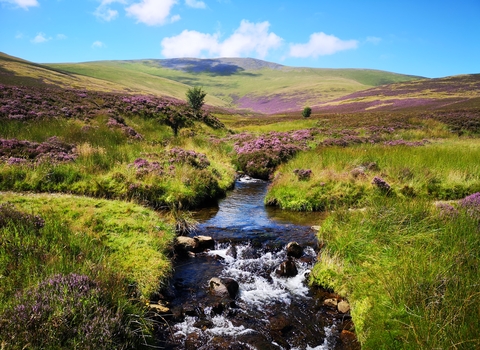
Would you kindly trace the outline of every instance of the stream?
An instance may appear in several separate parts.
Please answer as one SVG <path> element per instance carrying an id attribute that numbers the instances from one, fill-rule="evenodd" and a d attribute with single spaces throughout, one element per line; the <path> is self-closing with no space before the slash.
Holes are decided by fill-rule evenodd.
<path id="1" fill-rule="evenodd" d="M 156 334 L 160 348 L 173 349 L 286 349 L 298 350 L 351 349 L 340 341 L 340 332 L 350 320 L 350 315 L 342 315 L 325 306 L 323 301 L 328 293 L 318 288 L 309 287 L 307 283 L 308 275 L 316 260 L 317 243 L 313 226 L 319 225 L 324 217 L 322 213 L 291 213 L 265 206 L 264 201 L 268 186 L 267 182 L 246 177 L 236 181 L 235 188 L 215 206 L 193 213 L 199 223 L 195 235 L 211 236 L 215 241 L 215 248 L 187 257 L 177 257 L 174 262 L 174 274 L 168 286 L 159 298 L 168 303 L 171 313 L 165 317 Z M 208 281 L 214 277 L 238 282 L 239 290 L 235 298 L 220 297 L 211 292 Z M 298 273 L 291 277 L 282 277 L 276 272 L 281 263 L 290 259 L 294 261 Z M 303 248 L 303 255 L 297 259 L 288 258 L 286 245 L 294 240 Z"/>

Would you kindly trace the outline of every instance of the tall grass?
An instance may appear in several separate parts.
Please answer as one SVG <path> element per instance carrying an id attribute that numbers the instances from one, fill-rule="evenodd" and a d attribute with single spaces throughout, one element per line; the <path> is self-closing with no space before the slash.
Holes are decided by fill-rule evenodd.
<path id="1" fill-rule="evenodd" d="M 480 346 L 480 340 L 475 326 L 480 316 L 480 296 L 478 285 L 480 274 L 477 267 L 480 258 L 479 217 L 473 217 L 462 210 L 456 211 L 454 215 L 443 215 L 442 211 L 423 199 L 403 200 L 381 195 L 368 202 L 368 210 L 347 213 L 340 211 L 331 214 L 320 230 L 319 239 L 326 243 L 326 247 L 312 273 L 312 282 L 338 290 L 352 302 L 352 314 L 358 336 L 364 349 L 472 349 Z"/>

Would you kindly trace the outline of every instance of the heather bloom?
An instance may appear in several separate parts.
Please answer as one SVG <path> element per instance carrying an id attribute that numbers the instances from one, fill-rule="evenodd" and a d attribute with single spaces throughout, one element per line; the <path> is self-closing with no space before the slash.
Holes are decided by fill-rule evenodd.
<path id="1" fill-rule="evenodd" d="M 14 348 L 22 348 L 26 344 L 33 348 L 92 348 L 103 349 L 124 348 L 128 341 L 134 338 L 134 332 L 127 325 L 121 312 L 117 310 L 117 305 L 111 306 L 105 303 L 104 293 L 98 284 L 88 276 L 73 273 L 68 275 L 58 274 L 44 280 L 34 287 L 19 294 L 15 305 L 5 310 L 0 316 L 0 337 L 6 341 L 7 348 L 10 344 Z"/>
<path id="2" fill-rule="evenodd" d="M 467 213 L 473 217 L 477 217 L 480 218 L 480 192 L 477 192 L 464 198 L 459 202 L 459 206 L 467 211 Z"/>
<path id="3" fill-rule="evenodd" d="M 179 163 L 183 163 L 188 164 L 196 168 L 200 169 L 204 169 L 211 165 L 206 155 L 202 153 L 198 153 L 194 151 L 185 150 L 180 148 L 172 148 L 168 153 L 170 157 L 169 162 L 171 164 Z"/>
<path id="4" fill-rule="evenodd" d="M 385 180 L 381 178 L 376 176 L 372 181 L 372 184 L 382 192 L 384 193 L 388 193 L 391 191 L 391 187 Z"/>
<path id="5" fill-rule="evenodd" d="M 450 204 L 446 203 L 438 203 L 437 202 L 436 207 L 439 211 L 441 219 L 442 218 L 447 219 L 456 217 L 458 214 L 458 210 Z"/>

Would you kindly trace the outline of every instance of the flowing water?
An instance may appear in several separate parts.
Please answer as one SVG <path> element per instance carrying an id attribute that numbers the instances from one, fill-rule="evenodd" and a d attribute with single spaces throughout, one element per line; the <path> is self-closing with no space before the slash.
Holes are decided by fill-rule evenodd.
<path id="1" fill-rule="evenodd" d="M 323 307 L 323 299 L 318 297 L 321 292 L 308 286 L 306 282 L 316 257 L 316 243 L 315 232 L 311 226 L 321 224 L 322 214 L 316 213 L 292 215 L 263 205 L 268 183 L 258 180 L 244 178 L 237 181 L 235 189 L 215 207 L 204 209 L 194 215 L 200 224 L 194 235 L 205 235 L 213 237 L 216 243 L 215 249 L 187 258 L 180 258 L 175 261 L 175 272 L 168 290 L 164 292 L 174 313 L 168 321 L 169 326 L 161 329 L 158 336 L 163 348 L 174 349 L 344 349 L 338 340 L 342 320 L 333 312 Z M 303 257 L 294 260 L 299 274 L 293 277 L 279 277 L 276 272 L 279 265 L 287 259 L 286 244 L 296 240 L 304 249 Z M 220 299 L 209 291 L 208 282 L 212 277 L 231 278 L 239 283 L 239 293 L 235 299 L 225 298 Z"/>

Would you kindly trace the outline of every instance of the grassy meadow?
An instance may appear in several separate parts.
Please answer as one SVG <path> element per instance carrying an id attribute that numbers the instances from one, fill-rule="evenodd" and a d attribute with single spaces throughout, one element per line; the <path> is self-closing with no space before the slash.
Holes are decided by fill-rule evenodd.
<path id="1" fill-rule="evenodd" d="M 146 306 L 171 273 L 171 249 L 178 225 L 189 221 L 188 211 L 224 196 L 233 185 L 237 172 L 271 181 L 264 203 L 292 211 L 326 211 L 318 233 L 321 249 L 310 279 L 311 283 L 336 292 L 350 302 L 355 331 L 363 349 L 475 349 L 480 347 L 477 327 L 480 316 L 480 238 L 480 109 L 475 91 L 478 77 L 454 79 L 454 104 L 449 98 L 449 79 L 433 82 L 431 89 L 443 87 L 435 106 L 405 105 L 400 109 L 377 108 L 351 112 L 314 109 L 311 118 L 303 118 L 300 111 L 273 115 L 218 112 L 193 115 L 181 101 L 148 95 L 159 85 L 171 90 L 167 95 L 180 98 L 189 84 L 202 82 L 212 105 L 226 106 L 233 102 L 225 85 L 230 77 L 204 72 L 196 74 L 155 67 L 155 62 L 108 62 L 45 68 L 8 58 L 0 68 L 0 312 L 0 347 L 4 349 L 43 348 L 120 349 L 149 347 L 156 318 Z M 280 80 L 278 72 L 257 71 L 263 81 L 259 82 L 244 72 L 235 77 L 237 92 L 293 95 L 319 84 L 332 90 L 331 99 L 356 89 L 350 82 L 344 87 L 328 81 L 329 71 L 318 70 L 318 79 L 308 82 L 309 71 L 287 70 Z M 420 82 L 377 88 L 385 97 L 397 89 L 411 96 L 421 94 L 428 86 Z M 354 71 L 340 77 L 360 85 L 379 84 L 385 75 Z M 358 98 L 372 99 L 371 92 L 358 92 Z M 281 88 L 291 79 L 297 79 L 294 87 Z M 172 123 L 182 122 L 175 137 Z M 91 84 L 99 89 L 87 91 L 82 84 Z M 126 85 L 140 94 L 125 94 Z M 84 76 L 64 72 L 68 68 Z M 316 92 L 306 94 L 313 99 Z"/>

